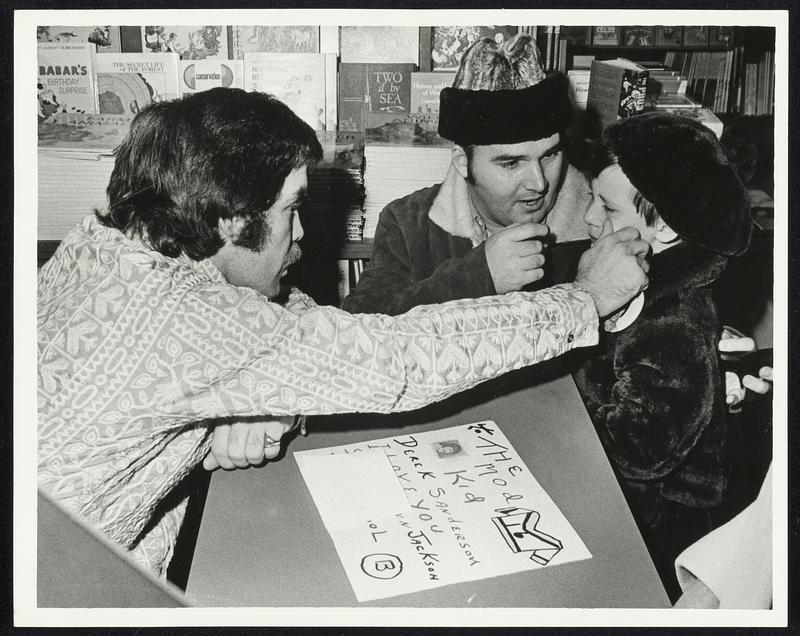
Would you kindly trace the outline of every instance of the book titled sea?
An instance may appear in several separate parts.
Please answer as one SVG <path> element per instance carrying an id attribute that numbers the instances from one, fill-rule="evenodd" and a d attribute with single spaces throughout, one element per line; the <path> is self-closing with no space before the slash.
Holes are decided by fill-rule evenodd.
<path id="1" fill-rule="evenodd" d="M 370 63 L 342 63 L 339 67 L 339 130 L 363 132 L 369 127 L 376 128 L 393 121 L 406 119 L 411 110 L 411 76 L 416 65 L 407 63 L 374 64 Z"/>
<path id="2" fill-rule="evenodd" d="M 96 58 L 99 110 L 100 114 L 121 114 L 136 113 L 150 103 L 174 99 L 180 96 L 179 75 L 178 65 L 179 57 L 177 53 L 120 53 L 100 55 Z"/>
<path id="3" fill-rule="evenodd" d="M 622 57 L 611 60 L 595 60 L 592 64 L 587 99 L 587 127 L 589 134 L 596 135 L 616 120 L 644 111 L 649 70 L 638 64 Z"/>
<path id="4" fill-rule="evenodd" d="M 179 61 L 181 95 L 208 90 L 216 87 L 237 88 L 244 89 L 244 62 L 240 60 L 220 60 L 183 60 Z"/>
<path id="5" fill-rule="evenodd" d="M 335 130 L 336 114 L 336 56 L 332 54 L 300 53 L 246 52 L 244 56 L 244 90 L 270 93 L 285 103 L 302 119 L 316 130 Z"/>
<path id="6" fill-rule="evenodd" d="M 94 70 L 95 53 L 93 44 L 82 42 L 58 42 L 56 43 L 39 43 L 37 49 L 38 78 L 37 82 L 38 104 L 38 118 L 40 122 L 57 113 L 97 113 L 97 97 Z"/>

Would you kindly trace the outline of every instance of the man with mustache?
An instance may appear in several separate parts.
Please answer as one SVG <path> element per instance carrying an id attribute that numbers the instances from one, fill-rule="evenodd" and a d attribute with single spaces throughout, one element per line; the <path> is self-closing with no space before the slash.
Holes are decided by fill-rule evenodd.
<path id="1" fill-rule="evenodd" d="M 545 262 L 543 241 L 587 238 L 581 216 L 591 198 L 587 179 L 565 161 L 566 130 L 574 117 L 564 75 L 544 77 L 535 40 L 521 33 L 501 45 L 488 38 L 475 42 L 463 55 L 453 86 L 440 92 L 439 135 L 454 142 L 450 171 L 441 184 L 417 191 L 386 206 L 379 217 L 370 264 L 342 307 L 351 312 L 403 313 L 416 305 L 509 292 L 564 281 L 572 267 L 550 264 L 549 280 L 543 281 Z"/>
<path id="2" fill-rule="evenodd" d="M 280 280 L 300 254 L 297 242 L 304 233 L 297 213 L 305 199 L 308 166 L 321 159 L 322 149 L 313 130 L 279 101 L 266 94 L 219 88 L 148 106 L 134 120 L 116 155 L 108 189 L 108 206 L 73 229 L 38 275 L 38 486 L 124 547 L 155 574 L 165 574 L 185 512 L 186 497 L 180 487 L 195 466 L 247 467 L 278 456 L 282 437 L 299 416 L 354 412 L 391 412 L 415 409 L 512 370 L 597 342 L 598 319 L 628 302 L 647 282 L 640 260 L 647 247 L 632 229 L 609 235 L 584 255 L 575 283 L 540 291 L 450 303 L 397 317 L 349 314 L 331 307 L 320 307 L 297 289 L 282 290 Z"/>

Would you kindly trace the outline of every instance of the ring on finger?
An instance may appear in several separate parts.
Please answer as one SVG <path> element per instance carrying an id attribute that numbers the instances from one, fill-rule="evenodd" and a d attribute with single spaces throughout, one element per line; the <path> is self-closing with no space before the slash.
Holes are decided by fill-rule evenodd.
<path id="1" fill-rule="evenodd" d="M 270 435 L 266 434 L 265 435 L 265 445 L 269 447 L 270 446 L 279 446 L 281 441 L 277 441 L 273 439 Z"/>

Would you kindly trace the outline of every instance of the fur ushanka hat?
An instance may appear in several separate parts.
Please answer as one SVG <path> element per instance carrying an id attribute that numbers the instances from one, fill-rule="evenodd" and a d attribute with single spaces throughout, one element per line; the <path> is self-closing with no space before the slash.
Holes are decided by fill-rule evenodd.
<path id="1" fill-rule="evenodd" d="M 489 38 L 478 39 L 464 53 L 452 86 L 444 88 L 440 93 L 440 103 L 438 131 L 441 136 L 463 147 L 471 145 L 511 144 L 545 138 L 565 131 L 573 121 L 573 108 L 568 97 L 568 79 L 562 74 L 546 75 L 542 68 L 536 41 L 528 34 L 518 34 L 500 44 Z"/>
<path id="2" fill-rule="evenodd" d="M 749 198 L 741 181 L 713 132 L 700 123 L 687 117 L 654 111 L 623 119 L 608 127 L 603 135 L 603 141 L 617 158 L 622 170 L 635 188 L 654 205 L 661 218 L 683 239 L 715 253 L 730 256 L 742 254 L 748 247 L 752 230 Z"/>

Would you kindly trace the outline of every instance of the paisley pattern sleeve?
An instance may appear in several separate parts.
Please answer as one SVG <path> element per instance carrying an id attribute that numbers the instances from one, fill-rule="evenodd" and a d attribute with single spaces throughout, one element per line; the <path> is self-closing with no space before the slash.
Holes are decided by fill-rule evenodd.
<path id="1" fill-rule="evenodd" d="M 230 286 L 210 264 L 190 266 L 145 250 L 131 250 L 133 242 L 119 238 L 98 246 L 81 233 L 66 242 L 40 274 L 38 320 L 39 484 L 143 560 L 154 572 L 164 572 L 182 517 L 182 508 L 164 513 L 159 506 L 209 451 L 213 426 L 221 418 L 272 415 L 389 412 L 418 408 L 505 372 L 555 356 L 575 347 L 595 344 L 598 320 L 590 296 L 571 284 L 531 294 L 519 293 L 417 308 L 402 316 L 352 315 L 331 307 L 321 307 L 295 289 L 283 307 L 252 291 Z"/>

